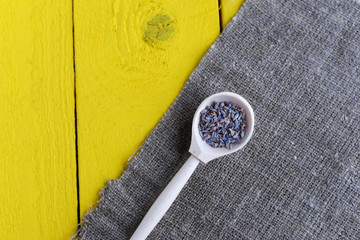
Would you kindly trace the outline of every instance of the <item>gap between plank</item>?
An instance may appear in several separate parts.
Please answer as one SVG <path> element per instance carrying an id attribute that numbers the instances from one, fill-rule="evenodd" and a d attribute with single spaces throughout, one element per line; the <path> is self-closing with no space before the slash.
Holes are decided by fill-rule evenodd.
<path id="1" fill-rule="evenodd" d="M 221 4 L 221 0 L 218 0 L 218 4 L 219 14 L 219 18 L 220 30 L 220 34 L 223 30 L 222 25 L 222 9 L 221 11 L 222 7 Z"/>
<path id="2" fill-rule="evenodd" d="M 75 124 L 74 122 L 75 128 L 75 146 L 76 166 L 76 177 L 77 197 L 77 213 L 78 227 L 78 231 L 80 228 L 80 199 L 79 178 L 79 171 L 78 150 L 78 142 L 77 121 L 77 108 L 76 87 L 76 75 L 75 54 L 75 38 L 74 17 L 74 0 L 72 0 L 72 30 L 73 50 L 73 61 L 74 81 L 74 114 Z"/>

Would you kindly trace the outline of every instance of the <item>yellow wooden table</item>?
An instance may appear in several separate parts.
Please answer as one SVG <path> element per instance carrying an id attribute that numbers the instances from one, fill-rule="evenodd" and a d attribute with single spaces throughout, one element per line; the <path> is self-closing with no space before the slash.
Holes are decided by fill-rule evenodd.
<path id="1" fill-rule="evenodd" d="M 67 0 L 30 0 L 26 1 L 2 0 L 0 4 L 0 201 L 0 239 L 67 239 L 75 233 L 79 217 L 88 211 L 91 205 L 95 205 L 98 198 L 98 193 L 108 179 L 119 177 L 129 158 L 164 114 L 181 89 L 186 80 L 225 25 L 238 10 L 244 0 L 209 0 L 187 1 L 153 0 L 97 0 L 93 1 Z"/>

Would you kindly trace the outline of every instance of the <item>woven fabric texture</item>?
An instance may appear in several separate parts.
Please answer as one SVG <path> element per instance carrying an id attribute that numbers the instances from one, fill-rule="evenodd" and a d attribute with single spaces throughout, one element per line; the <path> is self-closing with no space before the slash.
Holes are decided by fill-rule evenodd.
<path id="1" fill-rule="evenodd" d="M 241 151 L 199 166 L 172 206 L 147 239 L 318 239 L 360 239 L 360 3 L 352 0 L 339 1 L 331 0 L 248 0 L 206 54 L 167 113 L 149 136 L 120 179 L 112 180 L 102 191 L 99 205 L 83 217 L 84 223 L 79 234 L 79 239 L 129 239 L 158 195 L 189 156 L 192 117 L 199 103 L 209 95 L 222 91 L 235 92 L 245 97 L 254 108 L 256 122 L 254 135 L 246 147 Z"/>

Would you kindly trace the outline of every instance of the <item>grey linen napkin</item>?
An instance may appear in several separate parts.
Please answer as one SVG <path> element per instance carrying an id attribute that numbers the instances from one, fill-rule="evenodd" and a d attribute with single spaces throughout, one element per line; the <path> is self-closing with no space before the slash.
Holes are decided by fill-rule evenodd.
<path id="1" fill-rule="evenodd" d="M 148 239 L 360 239 L 360 31 L 360 3 L 355 1 L 314 0 L 248 0 L 210 49 L 189 79 L 179 96 L 166 114 L 149 136 L 120 179 L 110 181 L 101 193 L 102 197 L 98 206 L 84 217 L 79 239 L 129 239 L 156 198 L 188 157 L 192 117 L 198 105 L 205 97 L 220 91 L 232 91 L 245 97 L 254 108 L 256 120 L 254 136 L 245 148 L 239 152 L 199 166 L 174 203 Z"/>

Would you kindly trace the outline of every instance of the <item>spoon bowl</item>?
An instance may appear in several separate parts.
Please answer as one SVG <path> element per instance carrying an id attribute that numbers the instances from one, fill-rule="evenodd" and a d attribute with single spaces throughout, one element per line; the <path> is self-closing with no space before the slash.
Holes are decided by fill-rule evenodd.
<path id="1" fill-rule="evenodd" d="M 191 145 L 189 151 L 190 153 L 203 162 L 206 163 L 214 159 L 237 151 L 243 148 L 247 144 L 251 137 L 253 133 L 254 129 L 254 113 L 252 108 L 245 98 L 237 94 L 230 92 L 221 92 L 210 96 L 203 101 L 199 106 L 197 110 L 194 115 L 192 126 L 192 134 Z M 230 102 L 242 108 L 245 113 L 246 124 L 244 138 L 238 143 L 233 144 L 231 149 L 225 148 L 214 148 L 209 145 L 204 141 L 200 135 L 198 127 L 199 124 L 201 111 L 205 109 L 206 106 L 210 106 L 214 102 L 223 102 L 225 101 Z"/>

